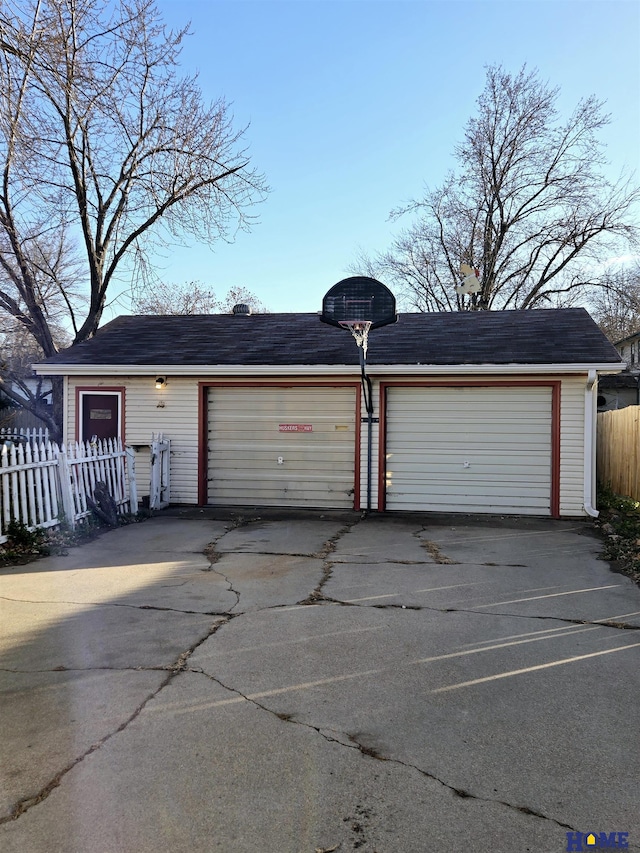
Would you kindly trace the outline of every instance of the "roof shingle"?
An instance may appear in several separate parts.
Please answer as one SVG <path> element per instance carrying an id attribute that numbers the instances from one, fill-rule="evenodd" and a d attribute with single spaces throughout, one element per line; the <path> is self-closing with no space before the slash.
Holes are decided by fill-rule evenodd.
<path id="1" fill-rule="evenodd" d="M 215 365 L 358 365 L 358 352 L 354 341 L 346 331 L 321 323 L 316 313 L 276 313 L 255 315 L 121 316 L 102 327 L 92 339 L 72 347 L 46 360 L 49 365 Z M 369 365 L 590 364 L 620 364 L 620 356 L 583 308 L 515 311 L 399 314 L 398 323 L 374 330 L 370 335 L 367 359 Z"/>

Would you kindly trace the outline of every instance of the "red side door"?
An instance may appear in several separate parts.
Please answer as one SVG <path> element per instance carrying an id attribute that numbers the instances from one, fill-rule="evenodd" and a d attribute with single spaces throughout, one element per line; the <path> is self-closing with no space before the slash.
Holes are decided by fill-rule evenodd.
<path id="1" fill-rule="evenodd" d="M 119 407 L 120 395 L 116 393 L 110 394 L 99 394 L 83 393 L 82 398 L 82 425 L 80 439 L 84 441 L 91 440 L 94 436 L 99 439 L 117 438 L 119 434 Z"/>

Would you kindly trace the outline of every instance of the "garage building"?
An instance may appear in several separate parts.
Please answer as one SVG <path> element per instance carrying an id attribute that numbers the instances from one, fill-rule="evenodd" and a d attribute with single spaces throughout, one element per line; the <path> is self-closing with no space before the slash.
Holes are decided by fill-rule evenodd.
<path id="1" fill-rule="evenodd" d="M 595 513 L 595 421 L 598 376 L 623 370 L 619 355 L 583 308 L 521 311 L 400 314 L 398 322 L 370 332 L 367 367 L 373 390 L 372 455 L 368 463 L 368 425 L 362 402 L 358 346 L 346 331 L 321 323 L 314 313 L 169 316 L 123 316 L 105 325 L 95 337 L 35 366 L 39 374 L 65 376 L 65 440 L 117 435 L 136 450 L 138 481 L 143 484 L 149 464 L 150 433 L 161 432 L 171 440 L 171 502 L 176 504 L 345 508 L 389 510 L 577 516 Z"/>

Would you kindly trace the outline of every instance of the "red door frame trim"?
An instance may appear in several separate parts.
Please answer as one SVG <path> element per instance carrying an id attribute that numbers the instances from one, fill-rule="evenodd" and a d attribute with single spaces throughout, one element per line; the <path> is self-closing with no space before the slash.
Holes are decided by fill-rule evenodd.
<path id="1" fill-rule="evenodd" d="M 207 482 L 208 474 L 208 388 L 259 388 L 263 387 L 282 388 L 322 387 L 351 388 L 356 391 L 354 451 L 354 510 L 360 510 L 361 402 L 361 381 L 340 382 L 333 380 L 327 380 L 292 382 L 291 380 L 267 381 L 246 379 L 246 381 L 234 381 L 230 382 L 205 380 L 198 383 L 198 506 L 207 506 L 208 494 Z"/>
<path id="2" fill-rule="evenodd" d="M 387 389 L 395 387 L 548 387 L 552 388 L 551 411 L 551 473 L 550 516 L 559 519 L 560 495 L 560 448 L 561 434 L 560 425 L 561 403 L 561 379 L 545 380 L 518 380 L 514 381 L 488 380 L 474 381 L 454 379 L 439 381 L 434 380 L 418 381 L 380 381 L 380 434 L 378 468 L 378 511 L 386 511 L 386 461 L 387 427 L 386 421 L 387 409 Z"/>
<path id="3" fill-rule="evenodd" d="M 80 430 L 81 408 L 80 403 L 81 397 L 81 393 L 95 393 L 100 392 L 120 394 L 120 438 L 124 447 L 125 441 L 125 428 L 126 420 L 125 416 L 126 394 L 126 386 L 76 386 L 75 391 L 75 438 L 76 442 L 80 442 Z"/>

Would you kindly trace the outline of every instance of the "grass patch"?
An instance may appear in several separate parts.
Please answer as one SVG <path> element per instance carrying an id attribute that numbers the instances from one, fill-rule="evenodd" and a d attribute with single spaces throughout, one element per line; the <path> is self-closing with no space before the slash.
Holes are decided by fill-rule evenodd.
<path id="1" fill-rule="evenodd" d="M 640 586 L 640 502 L 632 498 L 614 494 L 609 488 L 600 487 L 598 493 L 598 507 L 600 514 L 595 524 L 603 536 L 604 542 L 604 558 L 611 563 L 613 569 L 630 577 Z"/>

